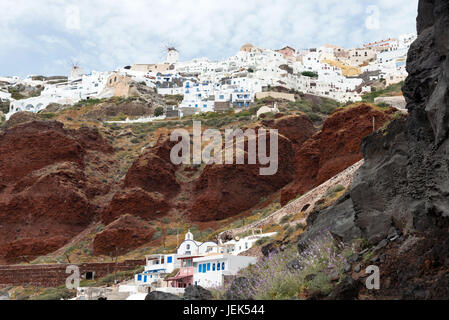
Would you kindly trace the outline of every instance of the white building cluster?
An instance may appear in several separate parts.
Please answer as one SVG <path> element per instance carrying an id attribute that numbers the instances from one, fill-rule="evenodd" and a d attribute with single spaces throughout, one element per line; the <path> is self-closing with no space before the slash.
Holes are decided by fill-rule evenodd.
<path id="1" fill-rule="evenodd" d="M 284 89 L 331 98 L 341 102 L 360 101 L 362 94 L 370 91 L 372 87 L 364 85 L 363 73 L 370 73 L 369 80 L 385 79 L 388 85 L 403 81 L 407 75 L 405 68 L 407 53 L 411 44 L 416 38 L 416 34 L 406 34 L 399 37 L 366 44 L 362 48 L 346 49 L 331 45 L 326 45 L 315 49 L 298 50 L 288 47 L 278 50 L 262 49 L 250 44 L 245 44 L 237 54 L 220 61 L 213 62 L 206 58 L 200 58 L 185 62 L 179 62 L 179 52 L 174 48 L 168 48 L 166 61 L 159 64 L 137 64 L 118 69 L 113 72 L 92 72 L 86 76 L 79 67 L 72 68 L 68 81 L 56 84 L 28 79 L 3 78 L 4 81 L 14 84 L 23 82 L 34 85 L 40 84 L 45 87 L 40 96 L 22 100 L 14 100 L 8 92 L 0 91 L 0 99 L 12 101 L 8 118 L 17 111 L 39 112 L 52 103 L 65 104 L 74 104 L 83 99 L 107 98 L 116 95 L 125 95 L 122 83 L 113 87 L 119 76 L 121 83 L 124 78 L 139 82 L 145 82 L 147 86 L 155 87 L 160 95 L 183 95 L 183 101 L 177 106 L 178 114 L 223 111 L 231 107 L 236 109 L 248 107 L 254 102 L 257 93 L 280 87 Z"/>
<path id="2" fill-rule="evenodd" d="M 88 99 L 104 98 L 113 96 L 113 92 L 106 87 L 108 80 L 113 73 L 111 72 L 98 72 L 94 71 L 86 75 L 82 73 L 81 69 L 74 67 L 67 81 L 57 81 L 57 83 L 52 83 L 52 81 L 42 80 L 32 80 L 31 75 L 25 79 L 11 78 L 3 78 L 3 80 L 13 86 L 20 84 L 25 85 L 36 86 L 40 85 L 44 88 L 40 95 L 36 97 L 32 97 L 27 99 L 15 100 L 10 97 L 10 108 L 9 112 L 6 116 L 7 119 L 16 112 L 27 111 L 36 113 L 41 111 L 51 104 L 55 103 L 63 105 L 71 105 L 75 104 L 81 100 Z"/>
<path id="3" fill-rule="evenodd" d="M 200 58 L 185 62 L 178 62 L 173 57 L 178 58 L 173 47 L 170 51 L 165 65 L 148 65 L 147 70 L 142 76 L 152 81 L 161 95 L 183 95 L 184 99 L 178 107 L 181 111 L 191 109 L 194 113 L 218 111 L 231 107 L 236 109 L 250 106 L 254 101 L 257 93 L 279 87 L 289 90 L 331 98 L 341 102 L 360 101 L 364 93 L 370 92 L 371 86 L 365 86 L 361 74 L 367 72 L 376 73 L 369 80 L 385 79 L 388 85 L 402 81 L 406 78 L 405 63 L 409 46 L 417 38 L 415 33 L 364 45 L 363 48 L 345 49 L 340 47 L 329 45 L 307 50 L 298 50 L 288 47 L 278 50 L 262 49 L 250 44 L 244 45 L 237 54 L 221 61 L 213 62 L 206 58 Z M 352 73 L 345 72 L 348 68 Z"/>
<path id="4" fill-rule="evenodd" d="M 190 231 L 185 235 L 185 239 L 179 246 L 176 252 L 168 254 L 158 254 L 146 256 L 146 265 L 143 273 L 135 275 L 135 286 L 126 285 L 126 289 L 135 292 L 143 291 L 148 293 L 148 287 L 153 290 L 178 294 L 183 293 L 185 288 L 190 285 L 198 285 L 207 288 L 221 287 L 224 283 L 225 277 L 235 275 L 242 269 L 257 262 L 257 257 L 245 256 L 239 255 L 251 249 L 258 240 L 276 235 L 276 233 L 262 234 L 259 229 L 259 232 L 253 231 L 252 235 L 240 239 L 237 237 L 233 240 L 226 242 L 199 242 L 194 239 L 193 235 Z"/>

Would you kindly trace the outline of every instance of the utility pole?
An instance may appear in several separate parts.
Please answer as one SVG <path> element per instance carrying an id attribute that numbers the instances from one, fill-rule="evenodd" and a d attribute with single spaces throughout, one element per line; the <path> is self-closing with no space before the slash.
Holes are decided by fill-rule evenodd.
<path id="1" fill-rule="evenodd" d="M 373 128 L 373 132 L 377 131 L 375 129 L 375 119 L 374 115 L 372 120 Z"/>

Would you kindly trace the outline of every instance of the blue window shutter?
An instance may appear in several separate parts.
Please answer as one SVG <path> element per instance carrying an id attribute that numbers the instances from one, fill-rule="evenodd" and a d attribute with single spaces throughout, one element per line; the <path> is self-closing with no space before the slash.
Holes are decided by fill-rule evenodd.
<path id="1" fill-rule="evenodd" d="M 222 270 L 225 270 L 225 263 L 223 261 L 222 266 Z"/>
<path id="2" fill-rule="evenodd" d="M 207 271 L 210 271 L 211 269 L 211 265 L 209 262 L 207 265 Z"/>
<path id="3" fill-rule="evenodd" d="M 137 278 L 138 281 L 141 281 L 142 279 L 142 275 L 139 274 Z"/>
<path id="4" fill-rule="evenodd" d="M 220 266 L 221 266 L 219 262 L 217 265 L 217 271 L 220 271 Z"/>
<path id="5" fill-rule="evenodd" d="M 201 273 L 202 271 L 202 264 L 199 264 L 198 268 L 198 272 Z"/>
<path id="6" fill-rule="evenodd" d="M 216 266 L 215 262 L 212 266 L 212 270 L 215 271 L 216 270 Z"/>
<path id="7" fill-rule="evenodd" d="M 167 263 L 172 263 L 173 259 L 172 261 L 172 257 L 168 257 L 167 259 Z"/>

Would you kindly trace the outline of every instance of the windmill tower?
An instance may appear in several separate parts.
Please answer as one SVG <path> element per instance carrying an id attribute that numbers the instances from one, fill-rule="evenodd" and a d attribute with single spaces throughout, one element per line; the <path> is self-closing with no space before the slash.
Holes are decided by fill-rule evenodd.
<path id="1" fill-rule="evenodd" d="M 83 71 L 81 67 L 77 66 L 79 65 L 75 63 L 72 63 L 71 66 L 71 70 L 68 81 L 72 81 L 77 80 L 82 78 Z"/>
<path id="2" fill-rule="evenodd" d="M 168 47 L 167 50 L 167 54 L 166 63 L 169 64 L 174 64 L 178 63 L 179 59 L 179 54 L 178 50 L 174 47 Z"/>

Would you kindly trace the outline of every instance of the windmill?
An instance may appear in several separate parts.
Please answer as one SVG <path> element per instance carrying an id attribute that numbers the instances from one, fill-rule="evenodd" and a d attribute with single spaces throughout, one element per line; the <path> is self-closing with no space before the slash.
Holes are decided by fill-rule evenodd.
<path id="1" fill-rule="evenodd" d="M 70 63 L 71 69 L 71 71 L 69 77 L 69 81 L 71 81 L 79 79 L 82 77 L 83 71 L 81 67 L 78 65 L 80 64 L 74 61 L 72 59 Z"/>
<path id="2" fill-rule="evenodd" d="M 165 59 L 165 63 L 172 64 L 176 64 L 179 60 L 179 53 L 178 46 L 177 46 L 172 42 L 168 42 L 164 44 L 163 43 L 163 47 L 162 51 Z"/>

